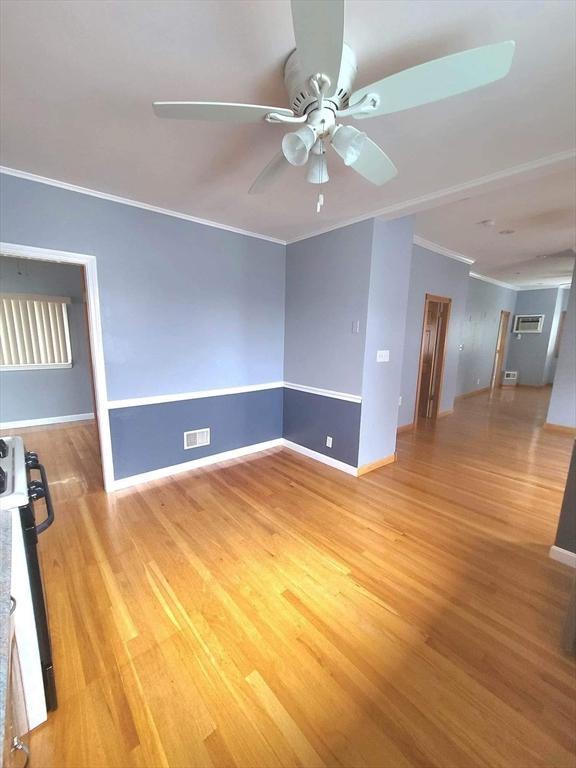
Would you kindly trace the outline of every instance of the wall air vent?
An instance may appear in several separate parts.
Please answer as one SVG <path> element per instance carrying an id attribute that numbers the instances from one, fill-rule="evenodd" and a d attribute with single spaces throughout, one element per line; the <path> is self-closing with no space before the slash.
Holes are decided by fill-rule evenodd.
<path id="1" fill-rule="evenodd" d="M 504 371 L 503 376 L 502 382 L 503 386 L 516 385 L 518 380 L 518 371 Z"/>
<path id="2" fill-rule="evenodd" d="M 197 429 L 199 430 L 188 431 L 184 433 L 184 449 L 189 449 L 209 445 L 210 443 L 210 428 Z"/>

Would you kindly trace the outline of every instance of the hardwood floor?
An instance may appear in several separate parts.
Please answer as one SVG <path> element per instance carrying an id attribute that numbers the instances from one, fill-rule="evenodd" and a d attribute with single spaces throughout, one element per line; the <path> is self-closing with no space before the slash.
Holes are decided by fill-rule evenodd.
<path id="1" fill-rule="evenodd" d="M 84 424 L 27 432 L 26 447 L 39 451 L 48 468 L 57 504 L 57 523 L 42 536 L 41 547 L 54 647 L 60 707 L 32 736 L 33 768 L 82 768 L 138 766 L 272 768 L 276 766 L 338 766 L 472 768 L 573 768 L 575 764 L 576 664 L 560 650 L 561 627 L 572 571 L 547 557 L 555 532 L 571 445 L 570 437 L 542 430 L 548 393 L 536 390 L 505 390 L 460 401 L 453 415 L 399 438 L 399 462 L 356 479 L 284 449 L 180 475 L 107 496 L 101 490 L 94 427 Z"/>

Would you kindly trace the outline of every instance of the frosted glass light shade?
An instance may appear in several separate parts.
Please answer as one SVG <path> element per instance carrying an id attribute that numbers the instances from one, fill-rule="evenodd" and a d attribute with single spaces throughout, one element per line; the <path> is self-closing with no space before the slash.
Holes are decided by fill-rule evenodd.
<path id="1" fill-rule="evenodd" d="M 367 137 L 366 133 L 362 132 L 351 126 L 346 125 L 337 127 L 332 137 L 332 146 L 343 160 L 346 166 L 352 165 L 359 157 Z"/>
<path id="2" fill-rule="evenodd" d="M 327 168 L 326 157 L 324 153 L 320 154 L 311 154 L 307 177 L 307 181 L 314 184 L 321 184 L 326 183 L 329 179 Z"/>
<path id="3" fill-rule="evenodd" d="M 304 165 L 308 159 L 309 153 L 316 140 L 316 135 L 313 129 L 308 126 L 304 126 L 294 132 L 289 133 L 284 136 L 282 142 L 282 151 L 287 161 L 293 165 L 298 166 Z"/>

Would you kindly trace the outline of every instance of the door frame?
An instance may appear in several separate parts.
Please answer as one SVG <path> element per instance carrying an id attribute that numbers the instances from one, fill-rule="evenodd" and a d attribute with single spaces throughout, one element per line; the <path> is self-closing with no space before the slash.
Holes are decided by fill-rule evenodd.
<path id="1" fill-rule="evenodd" d="M 504 356 L 510 323 L 511 312 L 506 310 L 501 310 L 496 342 L 492 374 L 490 384 L 490 391 L 502 385 L 497 381 L 498 375 L 502 372 L 504 365 Z M 499 371 L 497 369 L 497 365 L 499 353 L 499 343 L 503 344 L 504 348 L 502 351 L 502 364 Z M 506 325 L 503 330 L 503 324 L 504 316 L 506 319 Z"/>
<path id="2" fill-rule="evenodd" d="M 93 377 L 95 407 L 98 426 L 104 488 L 109 493 L 114 487 L 114 478 L 111 437 L 108 413 L 108 402 L 106 382 L 97 270 L 97 264 L 95 255 L 49 249 L 19 244 L 0 242 L 0 252 L 4 255 L 21 259 L 32 259 L 42 261 L 67 263 L 83 266 L 86 284 L 87 314 Z"/>
<path id="3" fill-rule="evenodd" d="M 451 312 L 452 298 L 426 293 L 425 297 L 421 336 L 416 395 L 413 422 L 416 426 L 419 418 L 418 410 L 421 387 L 421 380 L 424 357 L 424 350 L 425 334 L 429 305 L 431 303 L 438 303 L 446 305 L 444 343 L 442 351 L 440 372 L 439 377 L 438 393 L 434 405 L 434 414 L 432 418 L 434 421 L 438 416 L 444 381 L 444 373 L 447 345 L 447 341 Z"/>

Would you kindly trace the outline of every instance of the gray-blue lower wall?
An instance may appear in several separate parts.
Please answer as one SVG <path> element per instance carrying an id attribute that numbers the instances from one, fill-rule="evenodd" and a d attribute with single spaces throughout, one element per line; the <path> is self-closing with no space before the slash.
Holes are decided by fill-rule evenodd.
<path id="1" fill-rule="evenodd" d="M 301 391 L 284 388 L 283 436 L 288 440 L 355 467 L 358 461 L 361 404 L 353 402 Z M 326 447 L 326 438 L 329 434 L 333 440 L 332 448 Z"/>
<path id="2" fill-rule="evenodd" d="M 568 473 L 562 506 L 560 514 L 555 542 L 556 546 L 576 554 L 576 443 L 574 443 L 572 453 L 571 461 Z"/>
<path id="3" fill-rule="evenodd" d="M 291 389 L 274 388 L 259 391 L 118 408 L 110 410 L 110 421 L 115 479 L 120 479 L 284 437 L 288 440 L 353 466 L 357 466 L 359 441 L 361 404 Z M 211 431 L 211 442 L 209 446 L 186 450 L 183 446 L 183 432 L 208 427 Z M 326 448 L 326 435 L 333 437 L 333 448 Z"/>
<path id="4" fill-rule="evenodd" d="M 283 397 L 282 387 L 266 390 L 114 409 L 110 411 L 110 421 L 115 479 L 119 479 L 275 439 L 282 437 Z M 209 446 L 185 450 L 183 446 L 183 432 L 208 427 L 211 431 L 211 442 Z"/>

